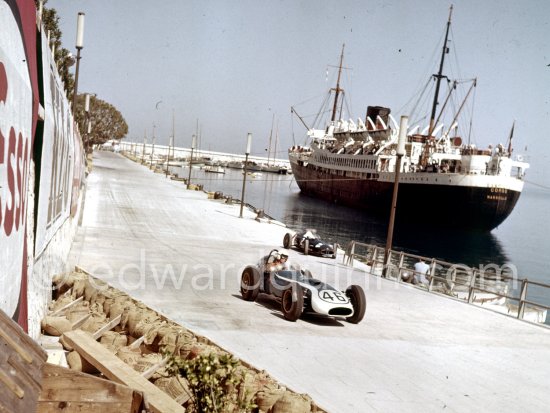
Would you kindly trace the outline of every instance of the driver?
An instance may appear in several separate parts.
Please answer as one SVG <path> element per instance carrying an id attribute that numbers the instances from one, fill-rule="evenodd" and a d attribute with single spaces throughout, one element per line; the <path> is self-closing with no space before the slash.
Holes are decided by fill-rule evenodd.
<path id="1" fill-rule="evenodd" d="M 276 255 L 274 260 L 271 265 L 272 269 L 275 270 L 286 270 L 288 267 L 287 260 L 288 262 L 288 255 L 289 254 L 284 251 Z"/>

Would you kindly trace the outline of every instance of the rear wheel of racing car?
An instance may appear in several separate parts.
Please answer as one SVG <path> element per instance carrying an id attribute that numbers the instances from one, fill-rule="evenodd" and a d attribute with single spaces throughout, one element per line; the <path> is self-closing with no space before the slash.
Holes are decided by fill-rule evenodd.
<path id="1" fill-rule="evenodd" d="M 249 301 L 254 301 L 257 297 L 259 293 L 260 287 L 260 278 L 258 273 L 251 268 L 246 268 L 243 272 L 241 278 L 241 286 L 240 288 L 243 299 Z"/>
<path id="2" fill-rule="evenodd" d="M 290 233 L 286 233 L 283 240 L 283 247 L 287 249 L 291 248 L 292 236 Z"/>
<path id="3" fill-rule="evenodd" d="M 283 293 L 281 301 L 281 305 L 283 314 L 285 319 L 289 321 L 296 321 L 301 315 L 303 311 L 304 302 L 303 291 L 302 287 L 298 285 L 294 285 L 294 286 L 287 288 Z"/>
<path id="4" fill-rule="evenodd" d="M 354 314 L 350 317 L 347 317 L 346 320 L 351 323 L 356 324 L 360 322 L 363 318 L 365 313 L 366 307 L 366 297 L 362 288 L 358 285 L 352 285 L 346 290 L 346 294 L 349 298 L 354 310 Z"/>

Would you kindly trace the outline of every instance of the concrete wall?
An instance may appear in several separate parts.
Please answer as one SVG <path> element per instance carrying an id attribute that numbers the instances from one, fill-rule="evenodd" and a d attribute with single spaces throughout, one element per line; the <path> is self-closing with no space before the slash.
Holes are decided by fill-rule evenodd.
<path id="1" fill-rule="evenodd" d="M 54 274 L 64 271 L 68 255 L 76 230 L 84 189 L 84 153 L 79 133 L 74 123 L 69 104 L 46 38 L 36 23 L 36 12 L 33 0 L 1 0 L 0 5 L 0 308 L 19 323 L 34 338 L 40 333 L 40 322 L 51 296 L 51 279 Z"/>

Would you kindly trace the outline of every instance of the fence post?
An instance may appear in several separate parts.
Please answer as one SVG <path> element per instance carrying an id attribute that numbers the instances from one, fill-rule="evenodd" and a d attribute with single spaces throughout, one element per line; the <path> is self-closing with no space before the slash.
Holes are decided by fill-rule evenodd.
<path id="1" fill-rule="evenodd" d="M 525 307 L 525 302 L 527 293 L 528 281 L 527 279 L 523 279 L 522 282 L 518 310 L 518 314 L 517 318 L 519 319 L 523 319 L 524 315 Z"/>
<path id="2" fill-rule="evenodd" d="M 432 259 L 432 261 L 430 265 L 430 278 L 428 287 L 428 291 L 431 292 L 433 288 L 435 272 L 435 266 L 436 264 L 434 259 Z"/>
<path id="3" fill-rule="evenodd" d="M 378 250 L 376 246 L 374 246 L 374 250 L 372 258 L 372 263 L 371 272 L 374 273 L 373 271 L 375 270 L 377 263 L 377 252 Z"/>
<path id="4" fill-rule="evenodd" d="M 399 260 L 398 269 L 397 282 L 399 283 L 401 280 L 402 271 L 404 259 L 404 254 L 401 250 Z"/>
<path id="5" fill-rule="evenodd" d="M 451 277 L 450 293 L 452 293 L 454 290 L 456 280 L 456 276 L 457 270 L 455 266 L 453 269 L 453 271 Z"/>
<path id="6" fill-rule="evenodd" d="M 353 266 L 353 262 L 355 253 L 355 241 L 352 241 L 351 247 L 351 251 L 350 253 L 348 265 L 349 265 Z"/>
<path id="7" fill-rule="evenodd" d="M 474 297 L 474 293 L 476 277 L 477 272 L 474 268 L 473 271 L 471 278 L 470 279 L 469 293 L 468 296 L 468 303 L 473 303 Z"/>

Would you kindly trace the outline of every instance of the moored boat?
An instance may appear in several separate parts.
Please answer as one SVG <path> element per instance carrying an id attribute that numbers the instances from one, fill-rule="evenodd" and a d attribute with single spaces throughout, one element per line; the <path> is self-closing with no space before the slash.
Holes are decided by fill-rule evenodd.
<path id="1" fill-rule="evenodd" d="M 449 14 L 439 72 L 435 77 L 437 84 L 429 126 L 422 130 L 417 126 L 408 129 L 406 135 L 405 153 L 400 164 L 397 222 L 489 231 L 504 221 L 513 210 L 523 189 L 525 170 L 530 166 L 519 157 L 512 158 L 513 126 L 507 144 L 481 150 L 472 144 L 466 144 L 458 134 L 457 113 L 453 117 L 448 128 L 439 122 L 451 92 L 437 117 L 439 83 L 444 76 L 442 72 L 451 18 Z M 399 133 L 399 127 L 388 108 L 369 105 L 365 120 L 351 121 L 336 120 L 343 56 L 342 50 L 331 120 L 325 129 L 308 129 L 310 143 L 306 146 L 294 146 L 289 149 L 289 160 L 297 183 L 302 193 L 381 215 L 389 215 L 398 157 L 396 153 Z"/>

